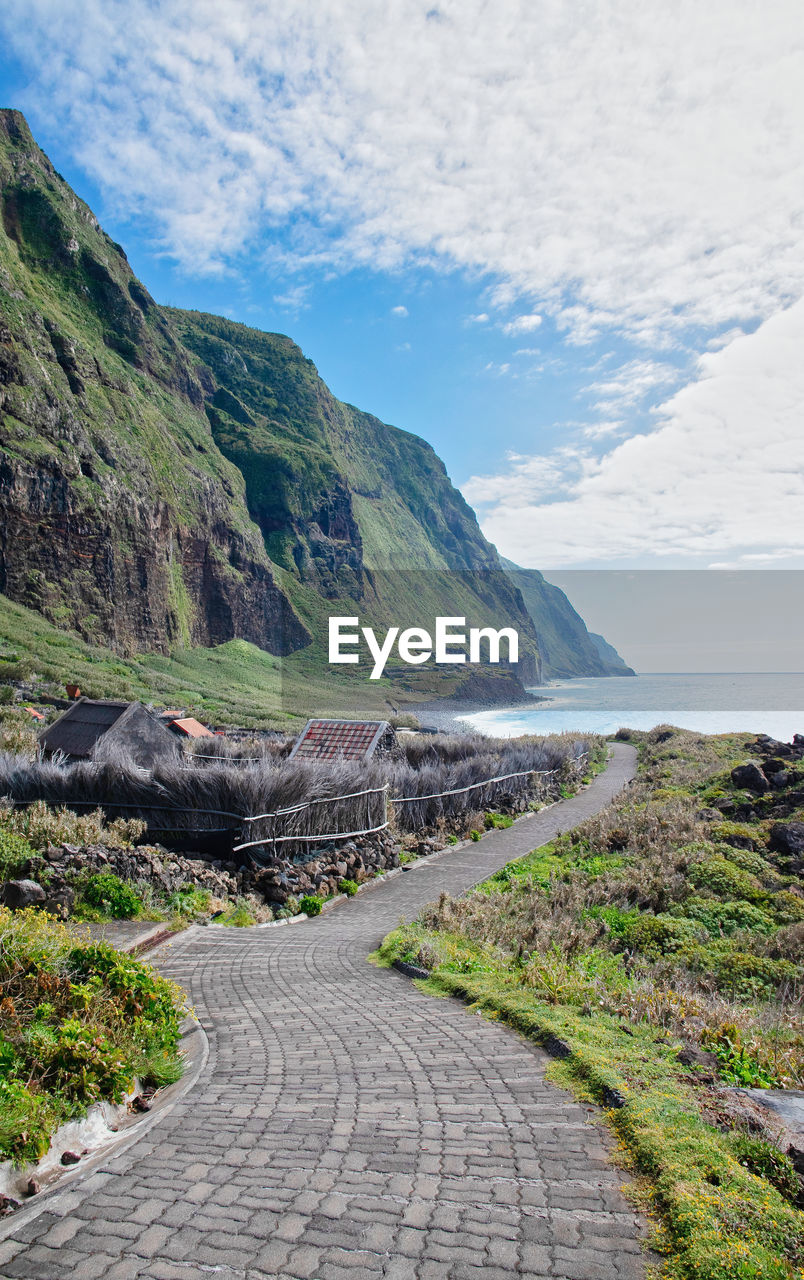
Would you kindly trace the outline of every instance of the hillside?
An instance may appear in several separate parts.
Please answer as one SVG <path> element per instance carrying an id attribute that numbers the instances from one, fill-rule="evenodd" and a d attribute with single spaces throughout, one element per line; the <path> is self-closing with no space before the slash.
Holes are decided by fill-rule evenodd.
<path id="1" fill-rule="evenodd" d="M 19 112 L 0 110 L 0 593 L 100 652 L 95 665 L 109 676 L 108 652 L 137 666 L 136 688 L 145 677 L 141 657 L 186 654 L 242 640 L 288 663 L 277 675 L 278 695 L 298 699 L 299 684 L 326 671 L 326 619 L 331 613 L 355 614 L 374 627 L 430 625 L 435 615 L 464 615 L 471 625 L 515 626 L 520 635 L 520 667 L 497 671 L 488 700 L 511 701 L 542 678 L 539 633 L 565 659 L 575 674 L 602 674 L 601 661 L 562 593 L 548 587 L 529 608 L 434 451 L 424 441 L 335 398 L 293 340 L 209 315 L 160 307 L 131 272 L 125 255 L 41 152 Z M 459 693 L 469 669 L 405 668 L 387 672 L 401 699 Z M 43 663 L 16 621 L 5 638 L 37 666 Z M 131 682 L 126 665 L 117 672 L 121 684 Z"/>
<path id="2" fill-rule="evenodd" d="M 512 581 L 521 592 L 525 605 L 536 626 L 544 679 L 559 679 L 583 676 L 634 676 L 634 672 L 603 637 L 589 632 L 583 620 L 560 589 L 547 582 L 540 571 L 522 568 L 501 557 L 502 562 Z"/>

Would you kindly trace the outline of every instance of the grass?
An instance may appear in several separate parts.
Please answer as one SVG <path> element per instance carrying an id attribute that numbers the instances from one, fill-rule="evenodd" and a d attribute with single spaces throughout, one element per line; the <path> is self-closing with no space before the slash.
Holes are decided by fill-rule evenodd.
<path id="1" fill-rule="evenodd" d="M 620 1143 L 620 1158 L 637 1173 L 645 1204 L 657 1217 L 656 1247 L 665 1255 L 664 1273 L 682 1280 L 793 1280 L 804 1266 L 804 1216 L 800 1213 L 801 1187 L 790 1160 L 776 1147 L 771 1125 L 760 1137 L 747 1133 L 747 1122 L 710 1083 L 800 1088 L 804 1080 L 804 1042 L 800 1013 L 804 897 L 767 845 L 772 812 L 734 825 L 700 817 L 704 798 L 734 796 L 729 770 L 752 750 L 742 737 L 709 738 L 663 727 L 649 734 L 633 735 L 641 754 L 638 782 L 603 814 L 508 866 L 458 901 L 446 895 L 386 938 L 377 956 L 383 964 L 401 958 L 432 972 L 426 990 L 459 997 L 566 1055 L 551 1068 L 552 1077 L 603 1106 Z M 678 1055 L 686 1044 L 712 1054 L 707 1069 L 685 1066 Z"/>
<path id="2" fill-rule="evenodd" d="M 392 805 L 394 828 L 401 833 L 418 832 L 448 823 L 459 823 L 493 802 L 497 811 L 489 820 L 504 825 L 508 819 L 501 809 L 515 811 L 554 786 L 578 777 L 577 759 L 585 749 L 600 753 L 600 744 L 567 736 L 496 741 L 479 735 L 407 737 L 398 755 L 364 762 L 286 760 L 287 744 L 279 742 L 255 762 L 245 765 L 230 759 L 202 762 L 189 758 L 156 762 L 149 774 L 122 757 L 63 765 L 0 753 L 0 795 L 29 808 L 7 813 L 2 825 L 31 840 L 32 827 L 42 828 L 42 838 L 58 843 L 78 834 L 79 822 L 65 815 L 64 806 L 99 807 L 82 820 L 89 836 L 72 842 L 96 843 L 103 810 L 132 816 L 106 823 L 117 840 L 138 838 L 146 821 L 154 829 L 241 829 L 245 818 L 331 797 L 330 804 L 317 804 L 278 819 L 268 817 L 248 827 L 250 839 L 269 839 L 271 835 L 309 835 L 331 830 L 350 831 L 380 824 L 385 813 L 381 789 L 387 785 L 391 796 L 405 799 Z M 552 778 L 534 780 L 529 770 L 555 770 Z M 523 775 L 487 785 L 484 780 L 514 773 Z"/>
<path id="3" fill-rule="evenodd" d="M 185 1006 L 179 989 L 147 966 L 105 945 L 81 938 L 48 915 L 30 909 L 15 913 L 0 907 L 0 1066 L 0 1159 L 34 1160 L 46 1152 L 52 1132 L 63 1122 L 83 1116 L 90 1105 L 101 1100 L 120 1102 L 135 1084 L 162 1086 L 180 1077 L 182 1066 L 178 1053 L 179 1023 Z"/>

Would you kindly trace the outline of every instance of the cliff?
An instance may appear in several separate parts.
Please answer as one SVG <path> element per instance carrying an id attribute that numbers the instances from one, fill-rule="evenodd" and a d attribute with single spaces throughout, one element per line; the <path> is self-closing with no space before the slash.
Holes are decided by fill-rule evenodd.
<path id="1" fill-rule="evenodd" d="M 628 667 L 614 648 L 602 637 L 589 632 L 583 620 L 560 589 L 547 582 L 540 571 L 522 568 L 501 557 L 505 570 L 522 594 L 525 605 L 536 627 L 542 663 L 543 678 L 556 679 L 586 676 L 634 676 L 634 671 Z"/>
<path id="2" fill-rule="evenodd" d="M 424 441 L 335 398 L 293 340 L 210 315 L 159 306 L 133 274 L 121 246 L 113 242 L 40 150 L 20 113 L 5 109 L 0 120 L 0 593 L 87 640 L 125 656 L 223 644 L 241 638 L 276 656 L 306 650 L 321 665 L 328 613 L 355 613 L 371 625 L 431 625 L 434 615 L 466 615 L 470 625 L 514 626 L 519 632 L 521 661 L 509 679 L 538 684 L 542 671 L 542 648 L 574 673 L 602 674 L 604 665 L 577 616 L 558 590 L 507 573 L 436 454 Z M 445 692 L 455 692 L 455 669 Z"/>

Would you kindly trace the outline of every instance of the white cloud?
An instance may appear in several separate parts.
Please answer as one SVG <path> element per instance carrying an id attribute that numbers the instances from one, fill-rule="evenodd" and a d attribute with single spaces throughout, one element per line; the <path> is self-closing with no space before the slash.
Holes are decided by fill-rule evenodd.
<path id="1" fill-rule="evenodd" d="M 414 259 L 490 274 L 493 306 L 513 306 L 520 297 L 554 319 L 571 341 L 583 343 L 610 327 L 657 347 L 688 325 L 719 327 L 757 323 L 804 292 L 804 256 L 801 252 L 800 121 L 804 107 L 804 35 L 798 0 L 677 0 L 618 1 L 584 7 L 583 18 L 559 0 L 442 1 L 435 22 L 429 0 L 395 0 L 389 5 L 354 4 L 354 0 L 294 0 L 291 10 L 267 0 L 6 0 L 5 39 L 35 73 L 22 103 L 38 120 L 62 121 L 64 143 L 126 213 L 156 221 L 163 245 L 191 271 L 212 270 L 275 233 L 274 257 L 336 266 L 398 267 Z"/>
<path id="2" fill-rule="evenodd" d="M 559 449 L 547 457 L 512 457 L 505 473 L 471 479 L 463 488 L 467 499 L 478 507 L 484 531 L 506 555 L 522 564 L 541 568 L 616 562 L 644 563 L 648 557 L 703 566 L 743 568 L 804 561 L 804 361 L 804 305 L 802 301 L 764 323 L 753 334 L 739 336 L 721 350 L 701 356 L 697 378 L 670 397 L 657 411 L 658 427 L 649 434 L 630 437 L 599 459 L 576 449 Z"/>
<path id="3" fill-rule="evenodd" d="M 403 318 L 407 317 L 409 315 L 408 310 L 404 305 L 396 305 L 391 310 L 391 314 L 396 317 Z"/>
<path id="4" fill-rule="evenodd" d="M 488 314 L 484 312 L 467 316 L 467 323 L 487 324 L 490 318 Z"/>
<path id="5" fill-rule="evenodd" d="M 298 311 L 311 305 L 307 300 L 311 287 L 310 283 L 300 284 L 288 288 L 282 293 L 273 295 L 273 301 L 283 308 L 292 311 Z"/>
<path id="6" fill-rule="evenodd" d="M 504 333 L 509 336 L 514 336 L 531 332 L 538 328 L 542 322 L 542 317 L 537 314 L 525 314 L 517 317 L 511 321 L 506 323 L 501 326 Z"/>
<path id="7" fill-rule="evenodd" d="M 595 397 L 594 408 L 604 414 L 620 412 L 634 407 L 659 388 L 679 380 L 679 372 L 674 366 L 651 360 L 631 360 L 607 376 L 591 383 L 585 390 L 585 394 Z"/>

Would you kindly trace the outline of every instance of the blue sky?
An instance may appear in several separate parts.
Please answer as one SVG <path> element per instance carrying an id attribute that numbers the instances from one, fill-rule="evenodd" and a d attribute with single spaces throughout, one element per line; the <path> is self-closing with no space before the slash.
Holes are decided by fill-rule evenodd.
<path id="1" fill-rule="evenodd" d="M 94 209 L 153 294 L 163 302 L 213 311 L 294 337 L 337 395 L 431 441 L 503 553 L 533 567 L 791 567 L 804 565 L 804 436 L 802 190 L 797 126 L 804 106 L 804 26 L 797 3 L 773 0 L 760 12 L 747 0 L 633 6 L 623 1 L 589 6 L 581 29 L 568 6 L 551 1 L 500 0 L 493 13 L 482 1 L 374 4 L 364 0 L 232 0 L 223 7 L 208 0 L 9 0 L 0 19 L 2 104 L 20 107 L 56 166 Z"/>

